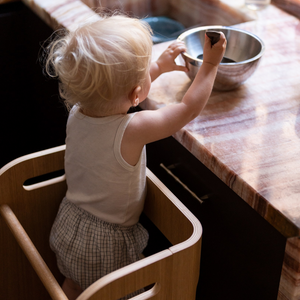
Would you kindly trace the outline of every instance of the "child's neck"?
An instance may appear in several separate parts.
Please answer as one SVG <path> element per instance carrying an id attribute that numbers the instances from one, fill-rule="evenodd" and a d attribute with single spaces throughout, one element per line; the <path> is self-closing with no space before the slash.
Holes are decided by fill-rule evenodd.
<path id="1" fill-rule="evenodd" d="M 126 104 L 122 106 L 124 107 L 119 107 L 119 108 L 113 111 L 107 113 L 103 113 L 102 111 L 93 110 L 89 110 L 85 108 L 80 108 L 80 111 L 83 115 L 94 118 L 101 118 L 116 115 L 125 114 L 123 115 L 127 114 L 128 111 L 131 106 L 129 104 L 125 103 Z"/>
<path id="2" fill-rule="evenodd" d="M 83 115 L 94 118 L 101 118 L 115 115 L 122 114 L 127 114 L 123 112 L 117 113 L 119 112 L 105 114 L 91 111 L 88 111 L 84 109 L 80 109 L 80 111 Z"/>

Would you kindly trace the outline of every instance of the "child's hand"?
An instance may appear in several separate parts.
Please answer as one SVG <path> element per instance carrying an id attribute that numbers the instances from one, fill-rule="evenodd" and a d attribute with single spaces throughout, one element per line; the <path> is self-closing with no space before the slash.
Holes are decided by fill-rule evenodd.
<path id="1" fill-rule="evenodd" d="M 225 36 L 223 32 L 219 32 L 221 33 L 220 39 L 217 43 L 212 46 L 211 47 L 211 42 L 208 36 L 205 33 L 205 40 L 203 58 L 203 62 L 211 64 L 215 66 L 218 66 L 222 59 L 224 55 L 226 48 L 227 42 Z"/>
<path id="2" fill-rule="evenodd" d="M 182 71 L 187 72 L 188 70 L 185 66 L 181 66 L 176 64 L 175 61 L 176 57 L 182 52 L 185 52 L 186 50 L 185 44 L 182 42 L 176 41 L 171 44 L 161 55 L 156 62 L 159 68 L 161 74 L 163 73 L 177 70 L 178 71 Z"/>

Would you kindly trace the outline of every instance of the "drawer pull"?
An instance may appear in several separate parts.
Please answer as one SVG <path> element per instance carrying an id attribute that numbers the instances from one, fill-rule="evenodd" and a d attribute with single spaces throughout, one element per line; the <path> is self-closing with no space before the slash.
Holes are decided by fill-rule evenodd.
<path id="1" fill-rule="evenodd" d="M 185 184 L 166 167 L 165 166 L 162 162 L 160 165 L 160 167 L 161 167 L 170 175 L 187 191 L 196 199 L 202 204 L 203 202 L 203 200 L 198 197 L 194 192 L 190 190 L 186 184 Z M 209 195 L 207 195 L 202 196 L 206 199 L 210 198 L 207 196 Z"/>

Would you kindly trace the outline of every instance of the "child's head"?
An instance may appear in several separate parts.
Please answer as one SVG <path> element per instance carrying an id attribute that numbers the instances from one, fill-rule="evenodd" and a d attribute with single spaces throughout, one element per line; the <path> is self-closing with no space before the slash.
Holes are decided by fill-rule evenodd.
<path id="1" fill-rule="evenodd" d="M 151 33 L 149 26 L 137 19 L 130 18 L 125 16 L 116 15 L 108 17 L 96 22 L 82 26 L 73 32 L 69 32 L 65 35 L 52 42 L 49 46 L 49 53 L 46 64 L 46 72 L 52 76 L 58 76 L 60 83 L 60 94 L 70 106 L 76 104 L 90 111 L 96 110 L 105 114 L 113 112 L 118 104 L 122 100 L 138 85 L 143 86 L 144 81 L 148 72 L 151 59 L 152 46 Z"/>

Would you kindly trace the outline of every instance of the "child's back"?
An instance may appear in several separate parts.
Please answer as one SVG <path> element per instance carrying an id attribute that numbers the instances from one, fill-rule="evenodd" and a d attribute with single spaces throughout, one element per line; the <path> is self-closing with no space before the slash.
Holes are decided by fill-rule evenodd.
<path id="1" fill-rule="evenodd" d="M 124 226 L 131 226 L 135 224 L 139 221 L 139 217 L 143 209 L 145 195 L 146 165 L 146 154 L 144 149 L 137 164 L 133 166 L 129 164 L 123 159 L 120 151 L 123 134 L 128 124 L 134 116 L 134 114 L 121 114 L 99 118 L 92 118 L 84 115 L 80 112 L 79 107 L 75 106 L 72 110 L 69 117 L 67 128 L 65 167 L 68 188 L 66 196 L 68 200 L 74 203 L 104 221 L 117 224 Z"/>

